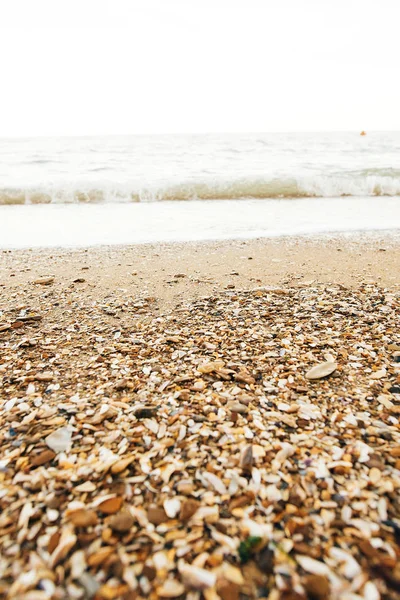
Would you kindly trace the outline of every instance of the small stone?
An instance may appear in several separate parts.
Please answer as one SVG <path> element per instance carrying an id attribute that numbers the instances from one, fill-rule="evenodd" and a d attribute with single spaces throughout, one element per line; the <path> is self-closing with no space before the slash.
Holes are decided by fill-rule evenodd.
<path id="1" fill-rule="evenodd" d="M 177 273 L 179 274 L 175 274 L 174 277 L 175 279 L 184 278 L 186 277 L 186 274 L 182 273 Z"/>
<path id="2" fill-rule="evenodd" d="M 197 511 L 200 506 L 200 502 L 196 500 L 192 499 L 189 499 L 184 501 L 181 505 L 181 507 L 179 517 L 181 521 L 188 521 Z"/>
<path id="3" fill-rule="evenodd" d="M 150 418 L 156 414 L 157 412 L 157 407 L 151 406 L 144 406 L 136 409 L 134 412 L 135 417 L 139 419 L 146 418 Z"/>
<path id="4" fill-rule="evenodd" d="M 49 285 L 54 282 L 55 277 L 43 277 L 34 281 L 34 284 L 47 285 Z"/>
<path id="5" fill-rule="evenodd" d="M 309 597 L 313 600 L 323 600 L 329 597 L 330 589 L 329 581 L 326 576 L 318 575 L 307 575 L 304 580 L 303 583 Z"/>
<path id="6" fill-rule="evenodd" d="M 54 377 L 52 373 L 50 372 L 42 372 L 44 373 L 39 373 L 35 375 L 35 380 L 43 382 L 49 382 L 53 381 Z"/>
<path id="7" fill-rule="evenodd" d="M 86 527 L 93 526 L 97 524 L 98 520 L 97 514 L 93 510 L 79 509 L 70 514 L 69 520 L 74 526 L 79 527 Z"/>
<path id="8" fill-rule="evenodd" d="M 229 402 L 227 406 L 232 412 L 240 414 L 246 414 L 249 410 L 247 406 L 239 402 Z"/>
<path id="9" fill-rule="evenodd" d="M 51 461 L 55 458 L 56 455 L 54 451 L 49 450 L 45 450 L 40 453 L 32 458 L 29 464 L 33 467 L 37 467 L 45 464 Z"/>
<path id="10" fill-rule="evenodd" d="M 111 519 L 109 524 L 112 530 L 120 533 L 124 533 L 130 530 L 133 526 L 134 520 L 131 514 L 127 512 L 121 512 L 121 513 L 114 515 Z"/>
<path id="11" fill-rule="evenodd" d="M 253 465 L 253 454 L 252 445 L 250 444 L 244 448 L 241 454 L 240 462 L 240 466 L 244 472 L 250 472 Z"/>
<path id="12" fill-rule="evenodd" d="M 168 517 L 164 509 L 155 505 L 153 505 L 149 507 L 147 514 L 148 521 L 153 524 L 157 526 L 167 521 L 168 521 Z"/>
<path id="13" fill-rule="evenodd" d="M 389 388 L 389 392 L 393 394 L 400 394 L 400 387 L 399 385 L 395 385 Z"/>
<path id="14" fill-rule="evenodd" d="M 0 324 L 0 333 L 8 330 L 11 329 L 11 324 L 5 323 L 4 324 Z"/>
<path id="15" fill-rule="evenodd" d="M 312 380 L 323 378 L 328 376 L 332 374 L 337 368 L 337 362 L 326 361 L 328 362 L 321 363 L 315 366 L 307 372 L 306 377 L 307 379 Z"/>
<path id="16" fill-rule="evenodd" d="M 240 586 L 234 583 L 223 578 L 218 580 L 217 587 L 217 592 L 219 597 L 223 600 L 240 600 Z"/>

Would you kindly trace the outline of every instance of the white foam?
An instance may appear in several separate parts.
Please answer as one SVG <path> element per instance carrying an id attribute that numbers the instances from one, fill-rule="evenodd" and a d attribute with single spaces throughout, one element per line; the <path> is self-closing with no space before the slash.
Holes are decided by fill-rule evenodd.
<path id="1" fill-rule="evenodd" d="M 400 133 L 372 133 L 362 138 L 356 133 L 335 134 L 255 134 L 231 135 L 77 138 L 14 140 L 0 140 L 0 205 L 15 204 L 80 203 L 84 204 L 212 199 L 281 198 L 356 196 L 400 196 Z"/>

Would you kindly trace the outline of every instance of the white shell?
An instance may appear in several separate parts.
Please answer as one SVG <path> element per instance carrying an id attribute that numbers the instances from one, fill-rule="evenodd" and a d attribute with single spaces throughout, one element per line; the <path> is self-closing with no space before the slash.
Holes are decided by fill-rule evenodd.
<path id="1" fill-rule="evenodd" d="M 320 363 L 307 372 L 306 378 L 311 380 L 323 378 L 328 376 L 334 372 L 337 368 L 337 363 L 329 361 L 329 362 Z"/>
<path id="2" fill-rule="evenodd" d="M 48 447 L 55 452 L 58 453 L 69 451 L 71 447 L 71 432 L 67 427 L 63 427 L 48 435 L 45 440 Z"/>
<path id="3" fill-rule="evenodd" d="M 209 588 L 214 587 L 216 582 L 216 574 L 195 566 L 186 564 L 181 566 L 179 570 L 180 570 L 183 580 L 187 586 L 199 590 L 203 590 Z"/>

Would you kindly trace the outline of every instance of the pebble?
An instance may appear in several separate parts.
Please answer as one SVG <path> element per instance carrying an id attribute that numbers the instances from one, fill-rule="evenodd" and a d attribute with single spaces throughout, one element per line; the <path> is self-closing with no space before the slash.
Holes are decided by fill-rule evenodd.
<path id="1" fill-rule="evenodd" d="M 239 402 L 228 402 L 227 406 L 232 412 L 240 414 L 245 414 L 249 411 L 248 406 L 247 406 Z"/>
<path id="2" fill-rule="evenodd" d="M 148 508 L 147 515 L 148 521 L 156 526 L 166 522 L 168 519 L 168 517 L 164 509 L 155 505 L 153 505 Z"/>
<path id="3" fill-rule="evenodd" d="M 240 462 L 240 466 L 242 470 L 246 472 L 250 472 L 253 465 L 254 460 L 253 457 L 253 449 L 252 445 L 247 445 L 243 450 L 241 454 Z"/>
<path id="4" fill-rule="evenodd" d="M 38 381 L 45 382 L 49 382 L 53 381 L 54 377 L 52 373 L 47 371 L 44 371 L 46 372 L 36 374 L 35 376 L 35 380 Z"/>
<path id="5" fill-rule="evenodd" d="M 48 450 L 44 450 L 38 454 L 33 457 L 30 461 L 30 465 L 33 467 L 37 467 L 45 464 L 48 463 L 54 459 L 56 455 L 54 451 Z"/>
<path id="6" fill-rule="evenodd" d="M 179 518 L 182 521 L 188 521 L 197 511 L 201 505 L 199 501 L 194 499 L 188 499 L 181 504 Z"/>
<path id="7" fill-rule="evenodd" d="M 329 598 L 330 590 L 330 586 L 328 578 L 324 576 L 318 575 L 308 575 L 304 581 L 304 586 L 310 598 L 317 600 L 323 600 Z"/>
<path id="8" fill-rule="evenodd" d="M 135 417 L 139 419 L 148 418 L 150 418 L 155 415 L 157 411 L 157 407 L 151 406 L 144 406 L 136 409 L 134 412 Z"/>
<path id="9" fill-rule="evenodd" d="M 110 520 L 109 524 L 112 530 L 120 533 L 124 533 L 130 530 L 134 524 L 134 520 L 131 514 L 127 512 L 122 512 L 115 515 Z"/>
<path id="10" fill-rule="evenodd" d="M 98 522 L 98 518 L 96 512 L 92 510 L 79 509 L 72 512 L 69 516 L 69 520 L 74 526 L 79 527 L 84 527 L 95 526 Z"/>

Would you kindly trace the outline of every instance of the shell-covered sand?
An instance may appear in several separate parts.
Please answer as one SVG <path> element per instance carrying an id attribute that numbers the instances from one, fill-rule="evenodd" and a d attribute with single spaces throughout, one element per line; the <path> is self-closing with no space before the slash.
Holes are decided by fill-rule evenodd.
<path id="1" fill-rule="evenodd" d="M 336 240 L 329 242 L 262 242 L 79 251 L 22 251 L 2 254 L 0 298 L 0 597 L 26 600 L 180 598 L 216 600 L 267 598 L 274 600 L 328 599 L 369 600 L 400 597 L 400 409 L 399 246 L 377 240 L 366 243 Z"/>

